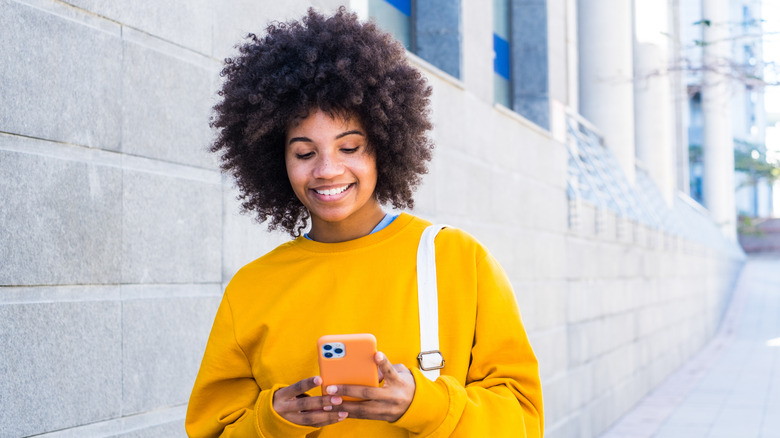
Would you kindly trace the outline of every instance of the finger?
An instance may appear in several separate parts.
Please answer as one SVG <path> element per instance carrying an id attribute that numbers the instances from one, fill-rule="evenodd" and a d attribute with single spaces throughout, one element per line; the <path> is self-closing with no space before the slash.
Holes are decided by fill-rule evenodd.
<path id="1" fill-rule="evenodd" d="M 385 402 L 372 400 L 368 401 L 345 401 L 342 405 L 338 407 L 339 411 L 349 412 L 349 417 L 357 419 L 366 419 L 390 421 L 396 417 L 389 409 L 389 405 Z"/>
<path id="2" fill-rule="evenodd" d="M 326 394 L 333 396 L 353 397 L 362 400 L 380 400 L 384 398 L 382 395 L 382 388 L 370 386 L 354 385 L 331 385 L 326 388 Z"/>
<path id="3" fill-rule="evenodd" d="M 411 374 L 411 372 L 405 365 L 401 364 L 394 364 L 393 367 L 399 375 L 402 374 L 406 373 L 407 374 Z"/>
<path id="4" fill-rule="evenodd" d="M 304 394 L 308 391 L 322 384 L 322 379 L 318 375 L 313 377 L 299 381 L 294 384 L 284 388 L 280 388 L 277 392 L 279 396 L 285 399 L 291 399 Z"/>
<path id="5" fill-rule="evenodd" d="M 288 416 L 287 419 L 293 423 L 315 427 L 321 427 L 342 421 L 350 415 L 346 412 L 336 412 L 314 411 L 312 412 L 304 412 Z"/>
<path id="6" fill-rule="evenodd" d="M 341 405 L 342 401 L 341 397 L 337 396 L 319 396 L 315 397 L 297 398 L 284 402 L 281 408 L 284 412 L 297 412 L 320 411 L 320 410 L 331 411 L 333 406 Z"/>
<path id="7" fill-rule="evenodd" d="M 384 381 L 397 381 L 398 377 L 398 373 L 390 362 L 385 355 L 381 352 L 377 352 L 374 358 L 377 364 L 379 369 L 384 377 Z"/>

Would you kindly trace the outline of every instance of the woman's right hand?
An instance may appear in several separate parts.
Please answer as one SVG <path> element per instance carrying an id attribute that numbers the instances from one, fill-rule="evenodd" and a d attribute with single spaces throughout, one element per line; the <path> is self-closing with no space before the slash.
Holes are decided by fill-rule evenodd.
<path id="1" fill-rule="evenodd" d="M 285 419 L 295 424 L 316 427 L 321 427 L 344 420 L 348 416 L 347 412 L 339 412 L 333 411 L 333 405 L 340 405 L 342 401 L 341 397 L 328 395 L 312 397 L 307 395 L 306 392 L 322 384 L 322 377 L 316 376 L 311 378 L 307 378 L 287 387 L 281 388 L 274 393 L 273 400 L 273 409 Z"/>

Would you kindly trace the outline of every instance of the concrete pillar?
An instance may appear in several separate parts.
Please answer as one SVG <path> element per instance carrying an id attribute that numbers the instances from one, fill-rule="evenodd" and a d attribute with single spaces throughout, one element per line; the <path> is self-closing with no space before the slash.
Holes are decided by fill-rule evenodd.
<path id="1" fill-rule="evenodd" d="M 667 2 L 655 0 L 635 0 L 635 20 L 634 65 L 635 74 L 634 91 L 635 106 L 634 110 L 635 126 L 636 157 L 646 168 L 651 177 L 659 188 L 668 205 L 672 205 L 676 191 L 674 163 L 675 162 L 674 111 L 671 80 L 668 67 L 669 57 L 669 10 Z"/>
<path id="2" fill-rule="evenodd" d="M 688 126 L 690 126 L 690 114 L 685 73 L 679 68 L 669 72 L 671 82 L 674 114 L 675 160 L 676 169 L 675 173 L 677 190 L 690 195 L 690 171 L 689 148 Z M 681 0 L 669 0 L 669 6 L 671 10 L 671 52 L 670 61 L 672 66 L 682 66 L 684 58 L 682 44 L 682 37 L 683 33 L 682 24 L 683 11 L 680 4 Z"/>
<path id="3" fill-rule="evenodd" d="M 466 89 L 478 99 L 491 105 L 494 103 L 494 73 L 493 66 L 494 62 L 493 31 L 493 6 L 492 1 L 478 1 L 471 0 L 462 2 L 461 18 L 462 38 L 462 56 L 461 77 Z"/>
<path id="4" fill-rule="evenodd" d="M 578 35 L 580 88 L 579 93 L 579 101 L 580 113 L 602 131 L 606 146 L 612 150 L 622 168 L 629 182 L 633 184 L 635 177 L 634 108 L 633 75 L 632 1 L 600 1 L 578 0 Z"/>
<path id="5" fill-rule="evenodd" d="M 728 59 L 730 55 L 728 0 L 702 0 L 703 44 L 703 62 L 705 66 L 702 78 L 703 154 L 703 195 L 705 207 L 709 209 L 714 219 L 728 238 L 736 240 L 735 184 L 733 147 L 733 136 L 729 77 L 723 73 L 728 67 Z"/>
<path id="6" fill-rule="evenodd" d="M 566 0 L 566 46 L 567 78 L 567 96 L 565 102 L 567 105 L 579 113 L 579 85 L 578 68 L 579 63 L 578 44 L 577 19 L 578 15 L 577 6 L 577 0 Z"/>

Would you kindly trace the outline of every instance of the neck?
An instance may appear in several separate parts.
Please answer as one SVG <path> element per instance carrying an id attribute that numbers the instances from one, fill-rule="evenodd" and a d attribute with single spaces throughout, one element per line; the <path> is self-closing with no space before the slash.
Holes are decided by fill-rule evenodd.
<path id="1" fill-rule="evenodd" d="M 376 208 L 372 208 L 365 212 L 361 212 L 358 217 L 352 217 L 336 222 L 329 222 L 313 217 L 311 230 L 308 234 L 308 237 L 316 241 L 326 243 L 334 243 L 343 242 L 356 239 L 368 235 L 384 217 L 385 213 L 377 202 Z"/>

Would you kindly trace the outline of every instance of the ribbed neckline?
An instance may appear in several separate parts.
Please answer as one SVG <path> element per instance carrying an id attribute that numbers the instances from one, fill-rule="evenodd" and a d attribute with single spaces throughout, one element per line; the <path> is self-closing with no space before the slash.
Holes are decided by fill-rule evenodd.
<path id="1" fill-rule="evenodd" d="M 302 250 L 321 253 L 328 253 L 343 252 L 372 246 L 389 239 L 396 235 L 403 229 L 414 221 L 415 217 L 409 214 L 403 212 L 385 228 L 377 232 L 349 241 L 333 243 L 326 243 L 310 240 L 300 236 L 293 241 L 293 245 L 297 248 Z"/>

